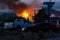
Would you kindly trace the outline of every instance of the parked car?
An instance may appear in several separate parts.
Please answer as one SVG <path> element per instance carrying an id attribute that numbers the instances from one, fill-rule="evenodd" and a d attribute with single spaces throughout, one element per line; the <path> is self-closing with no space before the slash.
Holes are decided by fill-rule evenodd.
<path id="1" fill-rule="evenodd" d="M 4 23 L 4 29 L 9 29 L 13 27 L 13 22 L 6 22 L 8 23 Z"/>
<path id="2" fill-rule="evenodd" d="M 28 21 L 24 22 L 23 18 L 22 20 L 21 18 L 19 21 L 9 22 L 4 23 L 4 29 L 12 29 L 10 30 L 15 29 L 13 30 L 18 29 L 18 24 L 22 29 L 23 31 L 26 27 L 30 27 L 35 26 L 35 24 Z"/>

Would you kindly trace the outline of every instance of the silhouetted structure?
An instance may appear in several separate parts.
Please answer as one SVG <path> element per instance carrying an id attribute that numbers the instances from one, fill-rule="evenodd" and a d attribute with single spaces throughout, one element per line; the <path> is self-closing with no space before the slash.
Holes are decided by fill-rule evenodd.
<path id="1" fill-rule="evenodd" d="M 55 3 L 53 2 L 45 2 L 43 3 L 47 5 L 47 8 L 44 8 L 40 9 L 38 13 L 37 12 L 37 16 L 36 14 L 34 20 L 36 21 L 34 22 L 38 22 L 36 23 L 41 22 L 45 22 L 47 20 L 48 22 L 49 20 L 48 21 L 49 16 L 49 15 L 53 6 Z M 51 1 L 52 0 L 50 0 L 50 1 Z M 47 11 L 47 12 L 46 13 L 46 11 Z"/>
<path id="2" fill-rule="evenodd" d="M 30 27 L 29 29 L 29 27 L 25 30 L 30 31 L 34 31 L 32 32 L 36 31 L 34 32 L 43 31 L 48 31 L 52 29 L 53 31 L 57 30 L 57 25 L 52 23 L 49 23 L 50 19 L 50 15 L 53 13 L 57 13 L 58 12 L 52 9 L 54 2 L 44 2 L 45 5 L 46 3 L 48 7 L 47 8 L 43 8 L 39 10 L 39 11 L 35 16 L 34 18 L 35 22 L 36 23 L 37 23 L 35 27 Z"/>
<path id="3" fill-rule="evenodd" d="M 35 15 L 34 19 L 36 23 L 43 22 L 45 22 L 49 17 L 45 12 L 45 8 L 41 9 L 40 9 L 37 15 Z"/>

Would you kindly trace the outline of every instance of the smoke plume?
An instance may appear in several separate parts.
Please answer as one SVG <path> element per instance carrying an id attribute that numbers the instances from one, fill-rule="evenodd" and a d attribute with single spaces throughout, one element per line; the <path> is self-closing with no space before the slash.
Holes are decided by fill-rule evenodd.
<path id="1" fill-rule="evenodd" d="M 37 1 L 39 0 L 34 0 L 30 3 L 29 8 L 32 9 L 37 10 L 41 8 L 42 5 L 41 2 Z"/>
<path id="2" fill-rule="evenodd" d="M 27 4 L 23 2 L 19 2 L 22 0 L 0 0 L 0 2 L 4 3 L 5 6 L 6 4 L 9 8 L 10 9 L 11 9 L 16 12 L 20 12 L 25 9 L 32 9 L 30 10 L 35 9 L 39 9 L 41 7 L 41 3 L 37 0 L 32 0 L 32 1 L 29 5 L 27 2 Z"/>
<path id="3" fill-rule="evenodd" d="M 18 2 L 18 0 L 5 0 L 4 4 L 5 2 L 6 6 L 7 4 L 9 8 L 16 12 L 19 12 L 27 8 L 27 5 L 26 4 L 22 2 Z"/>

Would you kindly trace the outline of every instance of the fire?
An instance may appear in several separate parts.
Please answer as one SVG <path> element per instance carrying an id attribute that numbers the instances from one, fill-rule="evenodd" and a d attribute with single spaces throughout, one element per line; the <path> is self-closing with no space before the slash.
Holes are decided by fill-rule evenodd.
<path id="1" fill-rule="evenodd" d="M 29 15 L 27 11 L 25 11 L 22 13 L 22 17 L 28 19 Z"/>
<path id="2" fill-rule="evenodd" d="M 25 18 L 27 21 L 29 18 L 29 21 L 34 22 L 33 18 L 34 14 L 33 11 L 27 10 L 23 10 L 22 12 L 17 14 L 17 16 Z"/>

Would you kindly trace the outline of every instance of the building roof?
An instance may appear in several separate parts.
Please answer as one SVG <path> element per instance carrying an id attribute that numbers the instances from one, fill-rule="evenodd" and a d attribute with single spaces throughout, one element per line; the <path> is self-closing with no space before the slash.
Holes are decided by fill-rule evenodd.
<path id="1" fill-rule="evenodd" d="M 45 10 L 46 14 L 51 15 L 49 14 L 54 14 L 58 16 L 60 16 L 60 11 L 54 10 L 55 9 L 50 9 L 50 13 L 48 13 L 48 8 L 45 8 Z"/>
<path id="2" fill-rule="evenodd" d="M 51 11 L 51 15 L 52 13 L 57 15 L 60 16 L 60 12 L 53 9 Z"/>

